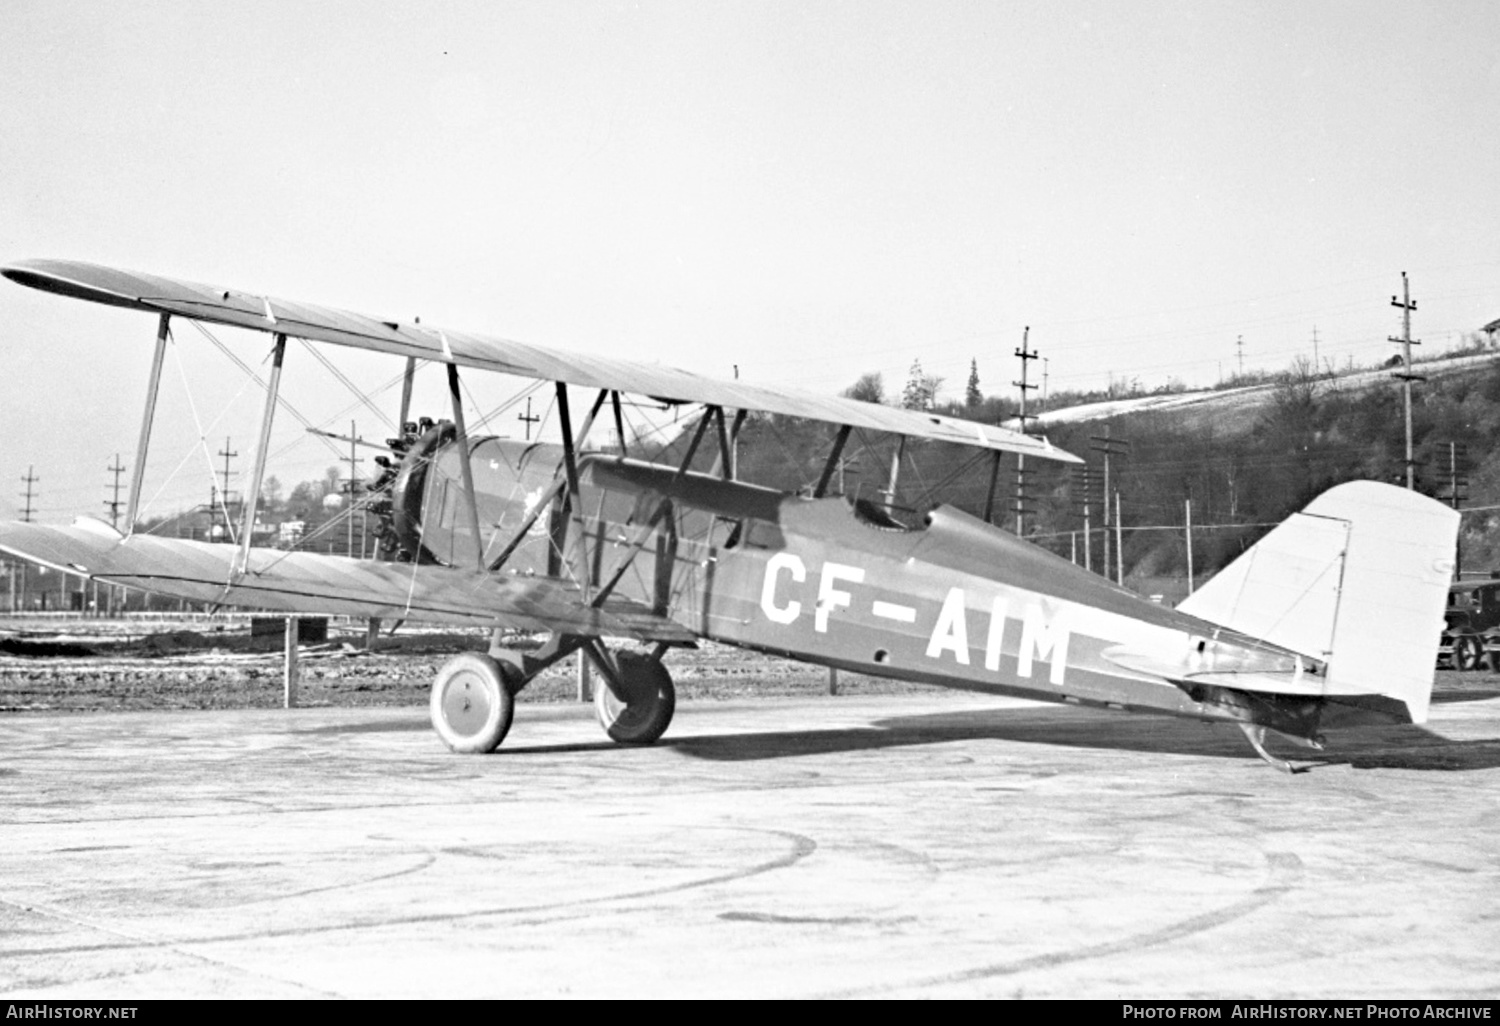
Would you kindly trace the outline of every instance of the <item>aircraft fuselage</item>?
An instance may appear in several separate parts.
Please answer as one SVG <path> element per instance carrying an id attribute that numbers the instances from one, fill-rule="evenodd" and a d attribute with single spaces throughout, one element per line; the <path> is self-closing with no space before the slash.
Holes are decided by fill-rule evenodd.
<path id="1" fill-rule="evenodd" d="M 1322 702 L 1300 697 L 1251 696 L 1213 683 L 1194 687 L 1130 667 L 1130 653 L 1149 653 L 1152 665 L 1176 668 L 1172 680 L 1191 680 L 1192 674 L 1250 672 L 1298 676 L 1305 669 L 1299 656 L 1155 604 L 950 506 L 935 509 L 920 528 L 902 528 L 878 509 L 840 497 L 815 499 L 596 454 L 583 459 L 582 515 L 571 520 L 564 552 L 557 552 L 560 516 L 539 518 L 525 543 L 511 555 L 502 573 L 560 573 L 597 587 L 623 559 L 631 558 L 616 593 L 647 602 L 703 638 L 839 669 L 970 690 L 1221 720 L 1257 722 L 1300 737 L 1316 734 Z M 481 524 L 503 528 L 521 523 L 553 477 L 552 447 L 485 439 L 472 443 Z M 422 538 L 429 550 L 466 562 L 476 551 L 455 511 L 456 453 L 437 452 L 423 487 Z M 632 556 L 629 534 L 664 497 L 673 505 L 649 543 Z"/>

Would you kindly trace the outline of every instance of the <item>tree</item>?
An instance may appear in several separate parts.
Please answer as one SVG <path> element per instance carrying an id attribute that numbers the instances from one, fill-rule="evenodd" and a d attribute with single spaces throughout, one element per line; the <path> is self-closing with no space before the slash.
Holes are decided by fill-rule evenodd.
<path id="1" fill-rule="evenodd" d="M 870 372 L 864 374 L 851 386 L 842 393 L 844 397 L 866 402 L 879 404 L 885 401 L 883 378 L 879 372 Z"/>
<path id="2" fill-rule="evenodd" d="M 965 398 L 965 405 L 971 411 L 977 410 L 983 402 L 983 396 L 979 387 L 979 378 L 977 370 L 977 359 L 971 358 L 971 369 L 967 384 Z"/>
<path id="3" fill-rule="evenodd" d="M 943 381 L 941 377 L 923 374 L 919 359 L 914 359 L 900 403 L 901 408 L 928 411 L 934 409 L 938 389 Z"/>

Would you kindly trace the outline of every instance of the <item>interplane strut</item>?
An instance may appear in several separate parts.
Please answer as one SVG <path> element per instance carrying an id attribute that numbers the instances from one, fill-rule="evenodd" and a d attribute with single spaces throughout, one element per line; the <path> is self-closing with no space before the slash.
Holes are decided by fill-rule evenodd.
<path id="1" fill-rule="evenodd" d="M 136 456 L 127 506 L 126 533 L 133 533 L 138 515 L 143 483 L 145 466 L 153 424 L 167 342 L 169 337 L 170 315 L 163 312 L 160 316 Z"/>

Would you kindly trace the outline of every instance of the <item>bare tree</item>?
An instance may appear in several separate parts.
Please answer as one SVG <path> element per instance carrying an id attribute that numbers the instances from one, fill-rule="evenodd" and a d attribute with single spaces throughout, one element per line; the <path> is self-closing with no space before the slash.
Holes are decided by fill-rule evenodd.
<path id="1" fill-rule="evenodd" d="M 885 402 L 885 394 L 882 374 L 878 372 L 870 372 L 864 374 L 851 386 L 841 394 L 846 397 L 861 401 L 879 404 Z"/>

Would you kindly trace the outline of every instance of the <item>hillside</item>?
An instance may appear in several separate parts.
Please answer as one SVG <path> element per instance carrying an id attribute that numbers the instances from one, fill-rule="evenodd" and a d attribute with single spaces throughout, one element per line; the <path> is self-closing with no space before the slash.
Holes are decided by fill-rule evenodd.
<path id="1" fill-rule="evenodd" d="M 1145 413 L 1179 412 L 1187 415 L 1184 424 L 1200 424 L 1211 418 L 1227 428 L 1236 423 L 1243 430 L 1253 426 L 1253 417 L 1271 401 L 1284 378 L 1255 384 L 1208 390 L 1157 393 L 1084 403 L 1046 411 L 1036 415 L 1033 430 L 1049 433 L 1058 426 Z M 1500 358 L 1500 350 L 1442 357 L 1415 364 L 1413 370 L 1431 382 L 1457 375 L 1473 375 Z M 1317 376 L 1321 388 L 1334 392 L 1355 392 L 1392 385 L 1392 367 Z"/>
<path id="2" fill-rule="evenodd" d="M 1386 368 L 1318 379 L 1294 368 L 1278 381 L 1217 392 L 1148 397 L 1058 411 L 1045 418 L 1050 439 L 1103 469 L 1096 437 L 1106 434 L 1130 444 L 1128 454 L 1112 461 L 1113 487 L 1120 491 L 1127 578 L 1180 577 L 1186 588 L 1185 501 L 1191 500 L 1194 525 L 1194 569 L 1197 576 L 1216 571 L 1277 522 L 1335 484 L 1360 478 L 1405 484 L 1404 416 L 1399 385 Z M 1460 566 L 1470 573 L 1500 568 L 1500 446 L 1500 354 L 1485 352 L 1429 361 L 1415 368 L 1429 379 L 1414 386 L 1413 428 L 1416 487 L 1425 494 L 1450 502 L 1474 511 L 1464 517 L 1460 545 Z M 1079 517 L 1063 508 L 1062 499 L 1078 505 L 1081 484 L 1053 474 L 1047 509 L 1040 515 L 1037 531 L 1054 535 L 1040 540 L 1058 550 L 1057 532 L 1075 530 Z"/>
<path id="3" fill-rule="evenodd" d="M 1387 368 L 1315 377 L 1304 363 L 1272 380 L 1216 391 L 1141 395 L 1081 404 L 1044 413 L 1039 419 L 1052 442 L 1089 460 L 1089 471 L 1033 461 L 1028 467 L 1025 536 L 1063 556 L 1085 562 L 1085 508 L 1089 519 L 1092 566 L 1103 569 L 1106 543 L 1102 531 L 1103 463 L 1099 439 L 1107 434 L 1125 453 L 1111 460 L 1110 492 L 1119 492 L 1126 579 L 1142 591 L 1174 598 L 1187 593 L 1186 503 L 1192 503 L 1194 572 L 1199 580 L 1221 568 L 1275 524 L 1333 485 L 1356 478 L 1405 483 L 1404 420 L 1399 386 Z M 1456 479 L 1460 506 L 1474 510 L 1463 519 L 1460 564 L 1469 573 L 1500 569 L 1500 387 L 1500 353 L 1487 350 L 1427 361 L 1415 369 L 1429 379 L 1414 387 L 1413 426 L 1417 489 L 1448 502 Z M 908 443 L 901 462 L 895 513 L 913 520 L 939 500 L 982 515 L 989 491 L 990 456 L 950 446 Z M 832 428 L 771 418 L 753 418 L 746 426 L 740 467 L 746 478 L 793 490 L 813 482 L 831 443 Z M 886 489 L 896 444 L 888 438 L 863 439 L 856 435 L 847 451 L 842 485 L 847 493 L 868 496 Z M 1007 456 L 997 478 L 993 522 L 1015 529 L 1016 461 Z M 953 404 L 941 412 L 993 421 L 1014 412 L 1003 399 L 990 398 L 971 408 Z M 1113 530 L 1108 543 L 1110 570 L 1116 565 Z"/>

